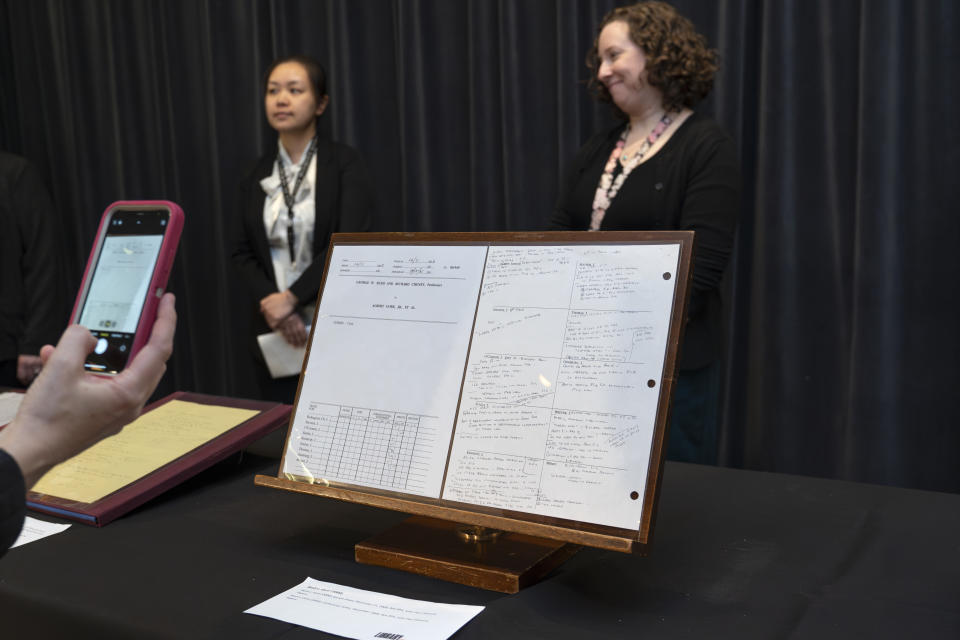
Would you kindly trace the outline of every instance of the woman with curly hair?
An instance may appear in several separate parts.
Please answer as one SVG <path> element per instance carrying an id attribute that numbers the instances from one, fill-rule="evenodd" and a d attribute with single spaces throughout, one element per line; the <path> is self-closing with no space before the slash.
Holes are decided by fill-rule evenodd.
<path id="1" fill-rule="evenodd" d="M 591 85 L 600 101 L 610 102 L 623 122 L 592 137 L 579 151 L 563 185 L 550 226 L 554 229 L 585 230 L 692 230 L 696 232 L 692 290 L 679 365 L 680 373 L 674 395 L 668 456 L 672 459 L 711 464 L 717 460 L 717 418 L 722 376 L 720 360 L 723 342 L 719 284 L 731 253 L 739 204 L 740 175 L 734 142 L 716 122 L 692 110 L 711 90 L 717 65 L 715 52 L 707 48 L 705 38 L 671 6 L 661 2 L 644 2 L 614 9 L 604 17 L 586 63 L 592 72 Z"/>

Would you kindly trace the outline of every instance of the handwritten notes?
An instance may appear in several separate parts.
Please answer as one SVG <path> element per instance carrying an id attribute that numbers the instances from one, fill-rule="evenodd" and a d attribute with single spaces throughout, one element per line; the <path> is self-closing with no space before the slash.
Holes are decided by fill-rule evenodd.
<path id="1" fill-rule="evenodd" d="M 443 499 L 632 529 L 639 526 L 658 403 L 679 251 L 678 245 L 575 245 L 547 247 L 492 247 L 489 252 L 465 378 L 456 432 L 452 445 Z"/>
<path id="2" fill-rule="evenodd" d="M 339 245 L 334 248 L 283 469 L 287 477 L 308 482 L 337 482 L 635 530 L 641 519 L 675 291 L 679 243 L 473 246 Z"/>
<path id="3" fill-rule="evenodd" d="M 285 454 L 283 472 L 288 477 L 308 482 L 334 481 L 433 497 L 439 496 L 487 248 L 483 246 L 372 246 L 336 245 L 333 252 L 319 308 L 309 356 Z"/>
<path id="4" fill-rule="evenodd" d="M 53 468 L 34 485 L 31 491 L 90 504 L 131 483 L 251 418 L 259 412 L 252 410 L 209 405 L 177 400 L 172 400 L 142 415 L 119 433 L 104 440 L 71 459 Z"/>

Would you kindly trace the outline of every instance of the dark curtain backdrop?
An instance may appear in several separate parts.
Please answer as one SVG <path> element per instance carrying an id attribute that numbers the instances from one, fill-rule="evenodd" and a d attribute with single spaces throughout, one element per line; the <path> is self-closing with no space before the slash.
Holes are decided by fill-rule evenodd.
<path id="1" fill-rule="evenodd" d="M 235 223 L 235 193 L 239 178 L 274 140 L 262 116 L 261 73 L 276 55 L 306 51 L 328 64 L 332 105 L 323 123 L 329 134 L 360 149 L 377 181 L 377 230 L 520 230 L 544 228 L 564 167 L 588 135 L 611 118 L 606 108 L 593 103 L 584 88 L 584 58 L 600 18 L 616 2 L 559 0 L 128 1 L 0 0 L 0 147 L 30 158 L 47 178 L 62 221 L 71 288 L 75 290 L 101 211 L 114 199 L 170 198 L 184 206 L 188 221 L 170 288 L 178 294 L 180 321 L 175 354 L 159 393 L 180 389 L 240 396 L 253 394 L 241 293 L 229 264 L 225 236 Z M 714 92 L 701 108 L 723 123 L 738 142 L 743 165 L 744 201 L 735 256 L 728 278 L 729 341 L 722 446 L 724 464 L 960 492 L 960 416 L 958 397 L 958 153 L 958 4 L 951 0 L 677 0 L 677 5 L 720 52 L 723 64 Z"/>

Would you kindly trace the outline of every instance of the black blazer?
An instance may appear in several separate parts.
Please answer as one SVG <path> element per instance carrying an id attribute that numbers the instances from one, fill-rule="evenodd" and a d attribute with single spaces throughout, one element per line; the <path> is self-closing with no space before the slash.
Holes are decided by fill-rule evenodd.
<path id="1" fill-rule="evenodd" d="M 316 154 L 315 228 L 313 246 L 313 262 L 289 288 L 303 306 L 315 302 L 319 291 L 330 235 L 336 232 L 365 232 L 370 230 L 373 205 L 371 182 L 367 171 L 357 151 L 347 146 L 321 137 Z M 255 303 L 270 294 L 278 291 L 263 218 L 263 209 L 266 195 L 259 184 L 261 179 L 271 175 L 278 152 L 274 151 L 261 157 L 254 170 L 241 182 L 239 208 L 240 219 L 235 233 L 231 257 Z"/>

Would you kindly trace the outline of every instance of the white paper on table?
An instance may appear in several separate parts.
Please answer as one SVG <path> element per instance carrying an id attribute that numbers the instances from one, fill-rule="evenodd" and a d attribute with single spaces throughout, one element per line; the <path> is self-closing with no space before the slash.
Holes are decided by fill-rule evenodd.
<path id="1" fill-rule="evenodd" d="M 247 613 L 268 617 L 329 633 L 359 640 L 380 640 L 387 638 L 394 640 L 445 640 L 485 608 L 481 606 L 459 605 L 415 600 L 353 588 L 307 578 L 304 582 L 245 611 Z"/>
<path id="2" fill-rule="evenodd" d="M 5 392 L 0 394 L 0 426 L 7 424 L 12 421 L 16 414 L 23 399 L 25 394 L 16 392 Z"/>
<path id="3" fill-rule="evenodd" d="M 306 351 L 306 345 L 299 347 L 293 347 L 286 341 L 280 332 L 276 331 L 257 336 L 258 343 L 272 378 L 278 378 L 296 375 L 300 374 Z M 309 334 L 311 328 L 308 324 L 305 331 Z"/>
<path id="4" fill-rule="evenodd" d="M 72 525 L 68 524 L 62 524 L 52 523 L 32 518 L 28 516 L 25 520 L 23 527 L 17 539 L 11 547 L 14 548 L 64 531 Z"/>

